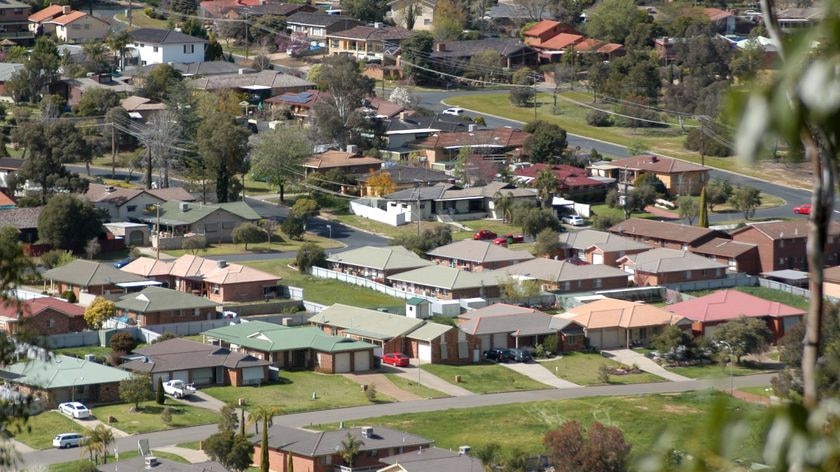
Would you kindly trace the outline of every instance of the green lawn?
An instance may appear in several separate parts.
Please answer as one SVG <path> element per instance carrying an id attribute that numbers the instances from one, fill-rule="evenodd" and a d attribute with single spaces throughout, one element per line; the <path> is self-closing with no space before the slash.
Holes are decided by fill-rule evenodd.
<path id="1" fill-rule="evenodd" d="M 244 195 L 249 196 L 271 194 L 275 194 L 279 192 L 277 188 L 266 182 L 255 181 L 250 174 L 246 174 L 244 184 Z"/>
<path id="2" fill-rule="evenodd" d="M 623 220 L 624 218 L 624 210 L 619 207 L 611 208 L 605 204 L 591 205 L 591 210 L 593 215 L 608 216 Z M 630 217 L 646 219 L 656 219 L 660 218 L 659 216 L 645 212 L 633 212 Z"/>
<path id="3" fill-rule="evenodd" d="M 30 417 L 24 425 L 20 426 L 21 430 L 18 430 L 18 425 L 12 425 L 7 427 L 7 431 L 12 433 L 14 439 L 36 449 L 44 449 L 52 447 L 52 441 L 55 435 L 62 433 L 76 432 L 80 433 L 84 432 L 84 427 L 73 421 L 66 416 L 55 411 L 45 411 L 37 415 Z"/>
<path id="4" fill-rule="evenodd" d="M 111 416 L 115 417 L 118 421 L 112 425 L 116 428 L 131 434 L 143 433 L 166 430 L 184 427 L 216 423 L 219 418 L 218 413 L 204 408 L 195 407 L 167 398 L 165 406 L 169 406 L 172 410 L 172 420 L 170 425 L 166 425 L 161 419 L 161 413 L 164 407 L 151 401 L 141 403 L 142 410 L 137 412 L 130 411 L 131 405 L 125 403 L 98 407 L 93 408 L 93 414 L 102 421 L 106 421 Z"/>
<path id="5" fill-rule="evenodd" d="M 580 385 L 590 385 L 603 384 L 598 377 L 598 372 L 601 365 L 607 365 L 611 367 L 621 367 L 620 363 L 604 357 L 596 353 L 565 353 L 562 358 L 544 362 L 540 364 L 559 377 L 570 382 Z M 655 382 L 664 381 L 659 376 L 644 372 L 638 374 L 610 375 L 610 384 L 626 384 Z"/>
<path id="6" fill-rule="evenodd" d="M 79 347 L 74 347 L 53 349 L 52 352 L 78 358 L 83 358 L 87 354 L 92 354 L 96 355 L 97 359 L 104 359 L 108 357 L 111 351 L 110 347 L 96 346 L 77 346 Z"/>
<path id="7" fill-rule="evenodd" d="M 242 264 L 282 276 L 281 284 L 303 288 L 305 300 L 326 305 L 331 305 L 335 303 L 343 303 L 366 308 L 373 308 L 388 307 L 404 309 L 405 304 L 404 300 L 389 296 L 373 290 L 334 280 L 316 278 L 289 268 L 288 264 L 293 260 L 287 259 L 283 260 L 259 261 L 246 262 Z"/>
<path id="8" fill-rule="evenodd" d="M 441 398 L 449 396 L 446 394 L 419 384 L 415 381 L 409 380 L 394 374 L 385 374 L 386 377 L 399 388 L 403 390 L 417 395 L 423 398 Z"/>
<path id="9" fill-rule="evenodd" d="M 763 387 L 743 387 L 738 389 L 738 390 L 756 395 L 767 397 L 774 395 L 773 389 L 770 387 Z"/>
<path id="10" fill-rule="evenodd" d="M 355 215 L 349 214 L 326 214 L 322 213 L 322 216 L 338 221 L 346 225 L 365 231 L 381 235 L 390 238 L 396 238 L 408 233 L 416 234 L 417 230 L 417 222 L 397 227 L 392 226 Z M 431 229 L 442 223 L 429 221 L 420 221 L 420 230 Z"/>
<path id="11" fill-rule="evenodd" d="M 48 469 L 49 472 L 77 472 L 81 466 L 90 462 L 86 459 L 85 459 L 50 465 Z M 156 457 L 170 460 L 175 462 L 187 464 L 190 462 L 180 456 L 174 454 L 161 451 L 152 450 L 152 451 Z M 139 452 L 133 449 L 119 453 L 119 462 L 134 458 L 138 456 Z M 108 456 L 108 463 L 113 463 L 113 454 L 109 453 Z"/>
<path id="12" fill-rule="evenodd" d="M 424 364 L 421 368 L 453 384 L 477 394 L 505 392 L 523 390 L 534 390 L 550 388 L 546 385 L 542 384 L 502 366 L 490 363 L 458 366 L 434 364 Z M 454 382 L 456 375 L 461 377 L 461 383 Z"/>
<path id="13" fill-rule="evenodd" d="M 154 19 L 147 16 L 142 9 L 132 9 L 132 26 L 135 28 L 149 28 L 166 29 L 167 25 L 167 21 L 165 20 Z M 117 20 L 127 23 L 127 19 L 124 13 L 119 13 L 115 15 Z"/>
<path id="14" fill-rule="evenodd" d="M 694 379 L 705 378 L 712 378 L 725 377 L 731 374 L 728 366 L 724 367 L 716 363 L 702 366 L 668 367 L 667 370 L 680 375 Z M 732 376 L 740 376 L 771 372 L 774 370 L 759 366 L 754 366 L 734 365 L 732 368 Z"/>
<path id="15" fill-rule="evenodd" d="M 682 450 L 711 446 L 716 436 L 703 429 L 717 403 L 728 399 L 724 417 L 731 419 L 743 418 L 748 420 L 747 438 L 737 448 L 742 458 L 757 459 L 759 449 L 763 447 L 766 425 L 760 419 L 764 411 L 763 407 L 732 399 L 723 393 L 712 391 L 701 391 L 681 394 L 621 397 L 588 398 L 573 400 L 539 402 L 464 409 L 450 409 L 443 414 L 436 412 L 386 416 L 353 421 L 353 425 L 365 425 L 389 427 L 433 439 L 438 447 L 454 449 L 467 443 L 475 450 L 491 442 L 500 444 L 506 452 L 517 448 L 529 454 L 543 453 L 543 435 L 566 421 L 576 420 L 586 425 L 598 421 L 619 427 L 633 447 L 631 454 L 635 455 L 651 450 L 658 437 L 665 431 L 671 433 L 675 449 Z M 468 425 L 468 427 L 453 427 L 453 425 Z M 326 428 L 337 428 L 338 425 L 330 425 Z"/>
<path id="16" fill-rule="evenodd" d="M 196 441 L 192 441 L 183 443 L 176 444 L 176 448 L 177 447 L 188 449 L 199 450 L 199 446 L 201 442 L 200 440 Z"/>
<path id="17" fill-rule="evenodd" d="M 303 240 L 291 240 L 278 230 L 270 245 L 266 242 L 249 244 L 247 251 L 244 244 L 222 243 L 216 243 L 209 245 L 206 249 L 199 251 L 199 255 L 206 256 L 212 256 L 238 254 L 254 254 L 277 253 L 283 252 L 296 251 L 304 244 L 310 242 L 314 242 L 324 249 L 336 249 L 345 247 L 338 241 L 308 233 L 304 235 Z M 191 251 L 180 249 L 178 250 L 167 250 L 165 253 L 174 257 L 179 257 L 185 254 L 191 254 Z"/>
<path id="18" fill-rule="evenodd" d="M 234 387 L 230 386 L 202 388 L 202 391 L 222 401 L 235 403 L 241 398 L 246 400 L 246 408 L 257 405 L 278 407 L 285 413 L 320 410 L 365 405 L 370 403 L 361 389 L 360 385 L 340 375 L 321 374 L 307 371 L 281 371 L 283 382 L 258 386 Z M 376 402 L 391 402 L 390 398 L 378 392 Z M 311 399 L 313 392 L 317 395 L 316 400 Z"/>

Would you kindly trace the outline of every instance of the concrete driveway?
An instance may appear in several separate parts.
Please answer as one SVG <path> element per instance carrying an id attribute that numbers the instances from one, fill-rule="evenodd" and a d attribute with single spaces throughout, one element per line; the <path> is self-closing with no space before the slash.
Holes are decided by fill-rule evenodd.
<path id="1" fill-rule="evenodd" d="M 500 363 L 499 365 L 531 378 L 533 380 L 552 387 L 560 389 L 565 388 L 575 388 L 581 386 L 559 378 L 550 371 L 538 363 L 533 362 L 531 363 Z"/>
<path id="2" fill-rule="evenodd" d="M 635 351 L 628 349 L 620 349 L 616 350 L 602 351 L 612 359 L 628 366 L 637 365 L 641 370 L 675 382 L 681 382 L 693 380 L 687 377 L 670 372 L 650 359 Z"/>
<path id="3" fill-rule="evenodd" d="M 401 367 L 391 366 L 383 367 L 383 369 L 393 369 L 390 371 L 397 375 L 408 380 L 419 383 L 424 386 L 454 397 L 475 395 L 475 394 L 463 388 L 446 381 L 439 377 L 426 371 L 421 370 L 416 364 L 416 359 L 412 359 L 412 365 L 408 367 Z"/>

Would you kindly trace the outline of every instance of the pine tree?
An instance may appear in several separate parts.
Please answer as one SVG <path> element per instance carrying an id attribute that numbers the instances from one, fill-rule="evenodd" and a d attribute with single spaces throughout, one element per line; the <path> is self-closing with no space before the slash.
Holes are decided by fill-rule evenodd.
<path id="1" fill-rule="evenodd" d="M 164 405 L 165 401 L 164 391 L 163 386 L 163 382 L 162 377 L 158 377 L 156 392 L 156 403 L 160 405 Z"/>
<path id="2" fill-rule="evenodd" d="M 708 209 L 706 195 L 706 190 L 705 186 L 701 189 L 700 200 L 700 205 L 699 212 L 698 226 L 701 227 L 707 228 L 709 223 L 708 220 Z"/>

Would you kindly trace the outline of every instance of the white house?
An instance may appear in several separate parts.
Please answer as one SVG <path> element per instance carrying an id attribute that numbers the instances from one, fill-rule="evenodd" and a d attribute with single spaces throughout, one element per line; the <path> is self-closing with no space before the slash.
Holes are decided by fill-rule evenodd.
<path id="1" fill-rule="evenodd" d="M 207 40 L 191 36 L 172 30 L 141 28 L 129 32 L 131 40 L 129 47 L 134 58 L 138 60 L 139 65 L 144 65 L 164 63 L 194 63 L 203 61 Z"/>

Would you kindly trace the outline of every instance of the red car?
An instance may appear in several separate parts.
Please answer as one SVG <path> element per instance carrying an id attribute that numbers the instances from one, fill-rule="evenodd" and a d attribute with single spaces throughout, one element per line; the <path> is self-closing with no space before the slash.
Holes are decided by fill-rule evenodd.
<path id="1" fill-rule="evenodd" d="M 502 236 L 502 237 L 507 239 L 513 243 L 523 243 L 524 241 L 524 236 L 520 234 L 507 234 Z"/>
<path id="2" fill-rule="evenodd" d="M 793 214 L 810 215 L 811 213 L 811 204 L 804 204 L 793 208 Z"/>
<path id="3" fill-rule="evenodd" d="M 405 355 L 401 353 L 387 353 L 382 356 L 381 361 L 384 364 L 390 364 L 394 366 L 403 367 L 407 367 L 409 364 L 409 358 Z"/>
<path id="4" fill-rule="evenodd" d="M 475 233 L 473 239 L 476 240 L 485 240 L 489 239 L 491 240 L 496 239 L 497 235 L 496 233 L 489 230 L 483 229 Z"/>
<path id="5" fill-rule="evenodd" d="M 505 247 L 507 247 L 508 243 L 508 239 L 504 237 L 497 237 L 491 241 L 492 243 L 493 244 Z"/>

